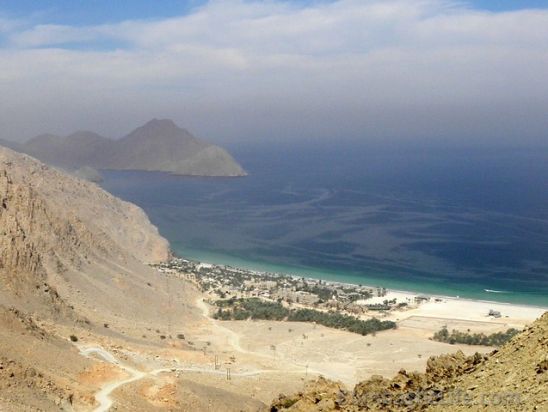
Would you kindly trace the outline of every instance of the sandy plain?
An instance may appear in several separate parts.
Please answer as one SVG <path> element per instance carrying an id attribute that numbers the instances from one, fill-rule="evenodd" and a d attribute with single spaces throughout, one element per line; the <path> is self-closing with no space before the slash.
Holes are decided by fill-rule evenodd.
<path id="1" fill-rule="evenodd" d="M 430 340 L 432 334 L 443 326 L 454 329 L 491 333 L 513 327 L 523 327 L 545 311 L 541 308 L 444 298 L 423 303 L 414 309 L 395 312 L 388 316 L 398 323 L 397 329 L 364 336 L 308 323 L 264 321 L 216 321 L 209 316 L 213 309 L 204 300 L 204 296 L 196 290 L 191 294 L 195 297 L 194 307 L 199 309 L 199 316 L 192 322 L 174 319 L 172 326 L 174 330 L 184 330 L 185 338 L 184 342 L 173 336 L 160 340 L 154 335 L 141 340 L 135 335 L 134 341 L 112 337 L 94 341 L 92 335 L 82 345 L 89 347 L 96 346 L 111 354 L 119 364 L 112 365 L 122 373 L 130 368 L 140 372 L 139 378 L 119 386 L 113 385 L 111 378 L 97 383 L 97 393 L 109 385 L 115 388 L 107 397 L 120 410 L 244 410 L 248 411 L 266 410 L 268 404 L 281 393 L 290 393 L 300 390 L 307 381 L 321 376 L 343 382 L 349 389 L 358 382 L 376 374 L 390 377 L 401 369 L 423 371 L 430 356 L 462 350 L 466 354 L 489 352 L 494 348 L 465 345 L 451 345 Z M 388 298 L 413 299 L 412 295 L 401 292 L 389 292 Z M 487 316 L 490 309 L 501 311 L 501 318 Z M 102 410 L 99 398 L 93 407 Z M 109 363 L 104 359 L 96 359 L 101 363 Z M 85 376 L 90 383 L 90 372 Z M 188 290 L 191 286 L 187 284 L 183 287 Z M 104 389 L 100 395 L 105 399 Z"/>

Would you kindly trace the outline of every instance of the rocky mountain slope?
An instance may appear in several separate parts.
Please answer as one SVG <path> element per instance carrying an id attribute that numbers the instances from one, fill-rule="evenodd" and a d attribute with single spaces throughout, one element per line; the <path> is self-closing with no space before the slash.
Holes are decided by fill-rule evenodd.
<path id="1" fill-rule="evenodd" d="M 23 144 L 18 144 L 4 141 L 4 146 L 26 153 L 46 163 L 70 170 L 76 170 L 86 166 L 98 169 L 160 171 L 183 175 L 208 176 L 243 176 L 247 173 L 242 168 L 226 150 L 196 138 L 188 131 L 177 126 L 173 121 L 154 119 L 119 140 L 108 139 L 92 132 L 80 131 L 65 137 L 48 134 L 38 136 Z"/>
<path id="2" fill-rule="evenodd" d="M 0 306 L 0 411 L 28 411 L 71 410 L 79 405 L 83 407 L 93 401 L 92 389 L 81 384 L 77 379 L 77 371 L 90 367 L 93 362 L 81 357 L 73 345 L 69 341 L 53 335 L 38 325 L 31 317 L 16 309 Z"/>
<path id="3" fill-rule="evenodd" d="M 139 298 L 147 300 L 152 291 L 146 287 L 146 277 L 154 272 L 143 263 L 154 263 L 166 260 L 170 254 L 168 242 L 160 236 L 143 211 L 134 205 L 114 197 L 94 184 L 72 177 L 45 165 L 28 156 L 17 153 L 8 149 L 0 148 L 0 280 L 3 286 L 0 292 L 0 302 L 8 302 L 28 310 L 40 302 L 63 301 L 72 306 L 82 306 L 87 289 L 90 293 L 89 302 L 104 304 L 105 309 L 116 307 L 116 311 L 124 309 L 133 314 L 142 313 L 146 318 L 148 311 L 138 303 Z M 126 305 L 114 304 L 115 300 L 124 301 L 122 289 L 132 294 L 133 299 Z"/>
<path id="4" fill-rule="evenodd" d="M 548 312 L 542 317 L 500 349 L 486 356 L 478 354 L 467 358 L 461 351 L 455 354 L 429 358 L 425 373 L 409 372 L 402 370 L 392 379 L 375 376 L 368 380 L 357 384 L 352 391 L 347 390 L 342 384 L 321 379 L 310 384 L 304 392 L 288 396 L 282 395 L 272 405 L 269 411 L 332 411 L 336 410 L 349 412 L 366 411 L 517 411 L 548 411 Z"/>
<path id="5" fill-rule="evenodd" d="M 90 394 L 97 390 L 96 385 L 84 383 L 80 377 L 93 362 L 79 354 L 74 342 L 93 336 L 95 341 L 108 337 L 122 337 L 138 344 L 153 327 L 169 336 L 175 318 L 180 325 L 193 318 L 192 291 L 170 283 L 147 264 L 166 260 L 170 254 L 167 241 L 161 237 L 140 208 L 111 196 L 94 184 L 69 176 L 30 157 L 4 148 L 0 148 L 0 410 L 72 410 L 72 405 L 79 405 L 77 410 L 89 410 L 95 399 Z"/>

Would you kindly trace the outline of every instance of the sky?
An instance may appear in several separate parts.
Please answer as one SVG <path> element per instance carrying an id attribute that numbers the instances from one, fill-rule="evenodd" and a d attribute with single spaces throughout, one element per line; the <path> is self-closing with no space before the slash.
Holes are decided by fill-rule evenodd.
<path id="1" fill-rule="evenodd" d="M 548 146 L 548 0 L 513 1 L 401 0 L 308 0 L 292 1 L 214 0 L 210 1 L 80 0 L 0 0 L 0 138 L 23 140 L 44 132 L 67 134 L 76 130 L 93 130 L 110 137 L 119 137 L 152 118 L 170 118 L 200 136 L 219 143 L 326 141 L 412 143 L 419 141 L 439 145 Z"/>

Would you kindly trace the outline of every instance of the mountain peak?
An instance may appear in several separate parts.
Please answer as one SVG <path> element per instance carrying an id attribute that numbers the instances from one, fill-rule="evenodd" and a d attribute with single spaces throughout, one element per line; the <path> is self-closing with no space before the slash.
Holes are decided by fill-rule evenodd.
<path id="1" fill-rule="evenodd" d="M 167 128 L 174 129 L 180 129 L 175 123 L 173 120 L 169 119 L 160 119 L 154 118 L 143 125 L 142 128 L 151 129 L 156 129 L 158 128 L 163 129 Z"/>
<path id="2" fill-rule="evenodd" d="M 166 144 L 177 144 L 177 142 L 192 142 L 201 145 L 205 143 L 199 143 L 197 139 L 187 130 L 178 126 L 172 119 L 159 119 L 155 118 L 134 130 L 126 136 L 119 140 L 119 142 L 130 141 L 134 143 L 145 144 L 159 144 L 163 142 Z"/>

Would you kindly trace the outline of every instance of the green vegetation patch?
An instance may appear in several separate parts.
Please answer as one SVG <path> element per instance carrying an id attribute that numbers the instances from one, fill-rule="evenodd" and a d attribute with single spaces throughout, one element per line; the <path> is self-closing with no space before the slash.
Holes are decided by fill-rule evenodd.
<path id="1" fill-rule="evenodd" d="M 499 332 L 488 335 L 481 333 L 476 333 L 462 332 L 455 330 L 449 332 L 445 326 L 442 329 L 434 334 L 433 340 L 446 343 L 455 344 L 459 343 L 462 344 L 474 345 L 491 346 L 501 346 L 507 342 L 513 337 L 521 331 L 511 328 L 504 332 Z"/>
<path id="2" fill-rule="evenodd" d="M 362 320 L 356 317 L 335 312 L 326 312 L 310 309 L 290 309 L 283 306 L 282 304 L 274 302 L 269 302 L 256 298 L 248 299 L 233 299 L 217 301 L 216 304 L 219 308 L 213 318 L 220 320 L 245 320 L 249 319 L 258 320 L 267 320 L 301 322 L 313 322 L 328 327 L 345 330 L 363 335 L 365 335 L 379 331 L 396 328 L 396 324 L 391 321 L 381 321 L 375 318 L 366 320 Z"/>

